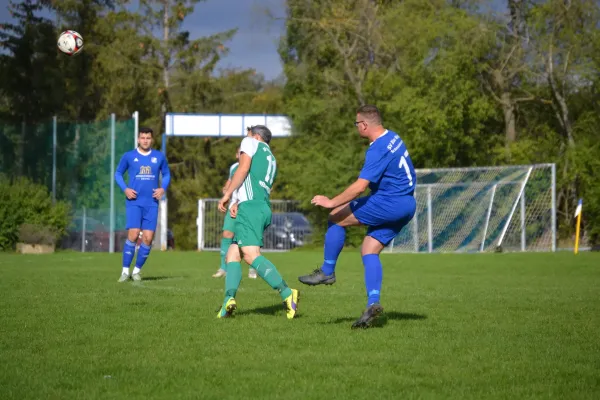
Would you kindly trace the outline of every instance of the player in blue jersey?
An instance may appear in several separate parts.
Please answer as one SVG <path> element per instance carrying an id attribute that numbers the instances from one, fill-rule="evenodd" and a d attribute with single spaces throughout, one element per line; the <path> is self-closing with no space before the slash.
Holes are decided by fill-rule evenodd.
<path id="1" fill-rule="evenodd" d="M 329 216 L 328 227 L 325 239 L 323 265 L 308 275 L 298 277 L 301 282 L 308 285 L 330 285 L 336 282 L 335 273 L 336 262 L 345 242 L 345 228 L 349 226 L 363 225 L 368 227 L 367 234 L 362 245 L 362 257 L 367 297 L 367 307 L 359 319 L 354 322 L 353 328 L 368 327 L 375 318 L 384 311 L 380 303 L 380 295 L 382 280 L 382 267 L 379 257 L 380 252 L 396 237 L 404 226 L 413 218 L 416 208 L 414 194 L 416 183 L 416 174 L 406 146 L 398 134 L 383 127 L 379 110 L 374 105 L 363 105 L 357 111 L 357 118 L 354 123 L 361 137 L 366 138 L 370 141 L 363 167 L 357 180 L 339 195 L 331 199 L 321 195 L 315 196 L 310 203 L 329 209 L 333 209 Z M 372 191 L 370 195 L 355 199 L 368 188 Z"/>
<path id="2" fill-rule="evenodd" d="M 121 159 L 115 173 L 115 180 L 126 196 L 126 228 L 129 234 L 123 249 L 123 267 L 119 282 L 129 281 L 129 269 L 135 253 L 136 244 L 140 231 L 142 232 L 142 242 L 138 250 L 135 266 L 131 278 L 135 281 L 141 281 L 141 270 L 149 255 L 157 223 L 159 202 L 168 187 L 170 180 L 170 172 L 166 158 L 162 152 L 151 148 L 153 140 L 153 131 L 149 128 L 140 128 L 138 135 L 138 147 L 134 150 L 125 153 Z M 126 171 L 129 176 L 129 185 L 125 183 L 123 176 Z M 162 174 L 162 183 L 159 187 L 159 174 Z"/>

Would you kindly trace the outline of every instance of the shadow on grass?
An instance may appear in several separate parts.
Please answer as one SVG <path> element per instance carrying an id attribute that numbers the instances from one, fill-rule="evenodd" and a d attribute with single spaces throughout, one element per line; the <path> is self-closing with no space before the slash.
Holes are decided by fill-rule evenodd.
<path id="1" fill-rule="evenodd" d="M 273 316 L 280 313 L 284 312 L 285 309 L 282 303 L 273 305 L 240 311 L 235 314 L 240 315 L 247 315 L 252 314 L 265 315 L 269 315 Z M 303 314 L 298 314 L 296 318 L 300 318 Z"/>
<path id="2" fill-rule="evenodd" d="M 149 277 L 145 277 L 144 276 L 143 281 L 152 281 L 169 280 L 182 279 L 186 277 L 180 276 L 151 276 Z"/>
<path id="3" fill-rule="evenodd" d="M 378 318 L 373 321 L 371 327 L 380 328 L 386 325 L 389 320 L 402 320 L 406 321 L 413 320 L 422 320 L 427 319 L 427 316 L 422 314 L 406 313 L 393 311 L 389 312 L 385 312 Z M 339 324 L 344 323 L 353 323 L 359 317 L 358 315 L 354 318 L 348 317 L 340 318 L 333 320 L 327 323 Z"/>

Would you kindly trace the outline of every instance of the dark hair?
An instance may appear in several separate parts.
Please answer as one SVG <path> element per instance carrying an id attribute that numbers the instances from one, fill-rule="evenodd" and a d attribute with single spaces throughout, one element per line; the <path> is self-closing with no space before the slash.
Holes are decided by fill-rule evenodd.
<path id="1" fill-rule="evenodd" d="M 376 124 L 382 124 L 382 120 L 380 111 L 376 106 L 372 105 L 361 105 L 357 110 L 357 114 L 359 114 L 363 117 L 369 122 Z"/>
<path id="2" fill-rule="evenodd" d="M 268 144 L 270 143 L 272 137 L 272 133 L 271 132 L 266 126 L 262 125 L 255 125 L 250 128 L 252 133 L 258 135 Z"/>
<path id="3" fill-rule="evenodd" d="M 138 132 L 138 136 L 143 133 L 151 133 L 149 134 L 153 135 L 153 130 L 151 128 L 147 127 L 140 127 Z"/>

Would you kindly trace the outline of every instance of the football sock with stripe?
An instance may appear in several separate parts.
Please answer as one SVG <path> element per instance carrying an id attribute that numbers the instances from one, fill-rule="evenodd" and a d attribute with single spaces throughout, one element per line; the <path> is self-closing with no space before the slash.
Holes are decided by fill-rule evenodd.
<path id="1" fill-rule="evenodd" d="M 285 282 L 275 266 L 271 262 L 261 255 L 256 258 L 252 263 L 252 267 L 255 268 L 259 276 L 265 280 L 272 288 L 278 291 L 282 299 L 285 300 L 292 293 L 290 289 Z"/>
<path id="2" fill-rule="evenodd" d="M 235 297 L 240 284 L 242 276 L 242 268 L 240 262 L 229 262 L 226 267 L 227 269 L 227 274 L 225 277 L 225 298 Z"/>
<path id="3" fill-rule="evenodd" d="M 221 240 L 220 255 L 221 260 L 220 269 L 227 270 L 226 256 L 229 248 L 232 242 L 232 238 L 222 238 Z"/>
<path id="4" fill-rule="evenodd" d="M 123 269 L 121 273 L 129 275 L 129 268 L 133 260 L 135 254 L 135 250 L 136 244 L 126 239 L 123 249 L 122 256 L 122 265 Z"/>
<path id="5" fill-rule="evenodd" d="M 380 294 L 382 283 L 382 265 L 378 254 L 369 254 L 362 256 L 364 267 L 364 272 L 366 291 L 368 299 L 367 306 L 380 302 Z"/>
<path id="6" fill-rule="evenodd" d="M 150 253 L 151 248 L 152 247 L 144 243 L 142 243 L 138 249 L 138 253 L 136 258 L 136 262 L 133 274 L 139 273 L 140 272 L 148 257 Z"/>

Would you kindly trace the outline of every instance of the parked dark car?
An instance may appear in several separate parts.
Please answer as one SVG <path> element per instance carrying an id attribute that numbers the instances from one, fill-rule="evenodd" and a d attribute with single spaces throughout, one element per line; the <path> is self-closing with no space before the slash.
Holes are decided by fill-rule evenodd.
<path id="1" fill-rule="evenodd" d="M 309 241 L 312 233 L 312 229 L 308 220 L 304 215 L 298 212 L 284 212 L 282 213 L 273 213 L 271 225 L 266 230 L 263 237 L 265 249 L 280 250 L 287 250 L 302 246 Z"/>

